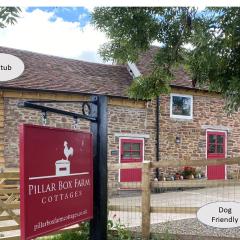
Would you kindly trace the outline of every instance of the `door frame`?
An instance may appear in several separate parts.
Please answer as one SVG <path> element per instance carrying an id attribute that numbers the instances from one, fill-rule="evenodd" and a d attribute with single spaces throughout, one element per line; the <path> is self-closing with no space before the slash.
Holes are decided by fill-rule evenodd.
<path id="1" fill-rule="evenodd" d="M 121 144 L 122 140 L 141 140 L 142 142 L 142 162 L 144 162 L 145 152 L 145 139 L 143 138 L 126 137 L 119 137 L 119 158 L 118 163 L 121 164 L 121 146 L 122 148 Z M 118 172 L 118 181 L 120 184 L 120 179 L 121 169 L 119 169 Z"/>
<path id="2" fill-rule="evenodd" d="M 224 133 L 225 135 L 225 156 L 223 157 L 227 158 L 227 143 L 228 131 L 224 130 L 210 129 L 206 129 L 205 138 L 205 143 L 206 141 L 205 148 L 206 146 L 205 153 L 205 157 L 207 161 L 208 159 L 208 152 L 207 154 L 208 148 L 208 132 L 217 132 Z M 227 180 L 227 164 L 225 164 L 225 180 Z M 206 167 L 206 178 L 207 176 L 207 165 Z"/>

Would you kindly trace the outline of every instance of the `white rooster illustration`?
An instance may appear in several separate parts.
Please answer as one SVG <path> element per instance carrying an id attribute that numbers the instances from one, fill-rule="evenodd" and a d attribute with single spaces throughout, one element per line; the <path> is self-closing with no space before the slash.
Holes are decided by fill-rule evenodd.
<path id="1" fill-rule="evenodd" d="M 69 156 L 73 156 L 73 148 L 72 147 L 68 148 L 68 142 L 66 141 L 64 141 L 64 155 L 66 156 L 66 160 L 68 160 Z"/>

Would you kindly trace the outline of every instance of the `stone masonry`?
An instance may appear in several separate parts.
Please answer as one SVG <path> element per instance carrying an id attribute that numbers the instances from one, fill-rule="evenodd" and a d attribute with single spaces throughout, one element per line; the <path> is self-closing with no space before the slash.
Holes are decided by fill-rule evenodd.
<path id="1" fill-rule="evenodd" d="M 160 97 L 161 102 L 160 107 L 160 160 L 170 160 L 186 159 L 197 160 L 206 158 L 206 129 L 216 130 L 223 129 L 227 132 L 227 157 L 233 157 L 240 156 L 240 150 L 239 146 L 240 138 L 240 118 L 239 113 L 235 113 L 230 116 L 224 111 L 224 102 L 222 98 L 216 94 L 212 95 L 206 92 L 181 90 L 177 89 L 172 89 L 172 93 L 180 93 L 193 95 L 193 120 L 182 120 L 170 118 L 170 96 L 166 95 Z M 145 143 L 144 150 L 144 160 L 155 161 L 156 157 L 156 117 L 155 113 L 157 101 L 153 100 L 145 103 L 145 107 L 132 107 L 122 104 L 121 106 L 111 105 L 108 106 L 108 163 L 109 165 L 119 162 L 119 154 L 112 155 L 112 151 L 119 152 L 119 134 L 123 134 L 131 136 L 134 134 L 149 136 L 144 139 Z M 18 125 L 22 123 L 42 124 L 41 112 L 17 107 L 17 103 L 21 100 L 17 98 L 4 97 L 4 158 L 6 167 L 19 167 L 18 132 Z M 65 128 L 73 128 L 73 119 L 63 116 L 52 114 L 48 114 L 47 126 L 51 126 Z M 109 171 L 109 183 L 113 184 L 112 187 L 117 186 L 118 180 L 118 171 Z M 79 111 L 79 104 L 68 103 L 64 105 L 61 105 L 63 109 L 71 111 Z M 89 131 L 89 122 L 82 120 L 77 125 L 77 129 L 84 131 Z M 177 135 L 181 140 L 179 144 L 175 143 Z M 54 103 L 47 106 L 55 107 Z"/>
<path id="2" fill-rule="evenodd" d="M 18 132 L 19 124 L 27 123 L 30 124 L 43 125 L 41 111 L 39 111 L 23 108 L 19 108 L 17 105 L 19 101 L 24 101 L 24 99 L 8 98 L 4 98 L 4 115 L 5 119 L 4 120 L 5 124 L 4 131 L 4 147 L 5 167 L 16 168 L 19 166 L 19 134 Z M 69 117 L 48 113 L 47 118 L 47 126 L 57 127 L 62 128 L 69 128 L 67 129 L 73 128 L 73 119 Z M 72 111 L 79 112 L 79 104 L 68 103 L 66 104 L 60 104 L 62 105 L 57 107 L 60 109 L 64 109 L 68 111 Z M 82 120 L 76 125 L 76 129 L 83 131 L 89 131 L 89 122 Z M 56 107 L 56 104 L 51 103 L 46 106 L 52 107 Z"/>

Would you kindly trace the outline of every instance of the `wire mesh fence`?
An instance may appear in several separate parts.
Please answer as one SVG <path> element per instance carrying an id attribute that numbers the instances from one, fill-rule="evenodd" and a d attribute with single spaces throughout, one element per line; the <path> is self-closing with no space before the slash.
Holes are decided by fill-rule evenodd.
<path id="1" fill-rule="evenodd" d="M 163 162 L 155 163 L 119 164 L 109 167 L 109 171 L 119 171 L 120 168 L 142 168 L 142 182 L 119 182 L 109 181 L 108 184 L 109 195 L 108 200 L 109 220 L 115 223 L 114 225 L 126 228 L 140 239 L 146 239 L 150 238 L 150 232 L 152 239 L 170 239 L 239 239 L 240 231 L 239 227 L 224 229 L 217 228 L 205 225 L 196 218 L 196 214 L 199 208 L 209 203 L 220 201 L 229 201 L 240 202 L 240 190 L 239 169 L 238 165 L 240 159 L 236 159 L 225 159 L 220 161 L 227 163 L 226 170 L 230 172 L 225 179 L 208 180 L 206 176 L 191 178 L 186 178 L 176 177 L 158 180 L 154 178 L 153 171 L 156 167 L 167 169 L 169 164 L 177 168 L 182 168 L 186 165 L 190 166 L 191 164 L 196 166 L 200 162 L 187 162 L 170 163 Z M 0 204 L 1 211 L 0 218 L 0 234 L 4 235 L 5 239 L 12 236 L 19 240 L 19 172 L 15 172 L 1 173 Z M 219 163 L 211 160 L 212 165 Z M 200 165 L 204 165 L 207 163 L 203 161 Z"/>
<path id="2" fill-rule="evenodd" d="M 196 216 L 198 210 L 203 206 L 210 203 L 228 201 L 240 202 L 240 191 L 239 170 L 238 163 L 240 159 L 237 158 L 233 159 L 226 159 L 195 161 L 184 161 L 180 162 L 172 161 L 164 161 L 157 163 L 129 164 L 118 164 L 109 168 L 114 169 L 136 167 L 142 167 L 142 182 L 124 182 L 114 185 L 109 181 L 109 187 L 109 218 L 119 222 L 143 239 L 148 239 L 152 236 L 162 237 L 168 239 L 240 239 L 240 227 L 224 229 L 208 226 L 200 222 Z M 208 180 L 206 174 L 199 175 L 180 177 L 177 170 L 172 176 L 159 178 L 159 179 L 154 178 L 152 169 L 158 167 L 162 170 L 172 167 L 176 167 L 176 169 L 184 169 L 184 166 L 192 166 L 199 167 L 204 166 L 205 169 L 207 165 L 218 166 L 227 163 L 225 167 L 228 174 L 224 178 Z"/>

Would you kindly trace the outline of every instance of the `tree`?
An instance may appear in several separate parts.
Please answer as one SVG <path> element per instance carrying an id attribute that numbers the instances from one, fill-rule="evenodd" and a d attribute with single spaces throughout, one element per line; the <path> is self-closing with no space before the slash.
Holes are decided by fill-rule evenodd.
<path id="1" fill-rule="evenodd" d="M 7 26 L 5 25 L 11 24 L 12 24 L 12 25 L 16 23 L 17 19 L 18 18 L 21 11 L 22 10 L 18 7 L 0 7 L 0 28 L 3 28 Z"/>
<path id="2" fill-rule="evenodd" d="M 114 60 L 120 63 L 135 62 L 138 58 L 140 54 L 148 50 L 153 42 L 156 41 L 160 43 L 159 51 L 155 59 L 154 67 L 152 73 L 147 76 L 141 76 L 135 79 L 129 90 L 129 96 L 136 98 L 147 99 L 154 98 L 160 94 L 165 93 L 169 91 L 169 83 L 173 76 L 171 71 L 180 64 L 185 66 L 192 78 L 194 85 L 208 85 L 210 90 L 218 91 L 226 97 L 228 109 L 237 110 L 240 104 L 240 8 L 210 8 L 200 11 L 195 8 L 185 7 L 179 7 L 165 8 L 161 7 L 147 8 L 121 8 L 117 7 L 107 8 L 95 8 L 92 17 L 92 23 L 100 30 L 105 32 L 110 40 L 101 47 L 100 53 L 105 60 Z"/>

